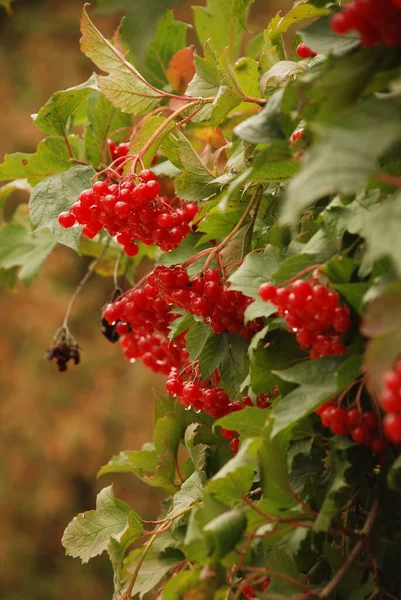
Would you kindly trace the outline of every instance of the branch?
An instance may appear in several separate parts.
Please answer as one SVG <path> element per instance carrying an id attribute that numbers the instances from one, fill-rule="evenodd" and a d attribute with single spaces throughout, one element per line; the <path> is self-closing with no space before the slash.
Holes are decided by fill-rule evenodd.
<path id="1" fill-rule="evenodd" d="M 357 542 L 347 559 L 340 569 L 337 572 L 333 578 L 323 589 L 318 596 L 321 600 L 328 598 L 336 588 L 348 571 L 358 556 L 365 544 L 377 517 L 378 509 L 378 502 L 376 498 L 373 504 L 367 519 L 361 533 L 365 536 Z"/>

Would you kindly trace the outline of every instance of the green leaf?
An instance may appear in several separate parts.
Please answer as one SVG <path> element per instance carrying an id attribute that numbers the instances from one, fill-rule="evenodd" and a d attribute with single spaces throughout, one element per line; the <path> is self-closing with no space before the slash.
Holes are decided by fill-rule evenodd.
<path id="1" fill-rule="evenodd" d="M 117 455 L 112 457 L 109 462 L 100 469 L 98 473 L 98 477 L 112 473 L 133 473 L 143 477 L 144 473 L 156 470 L 157 454 L 153 446 L 153 449 L 146 449 L 138 451 L 124 451 Z"/>
<path id="2" fill-rule="evenodd" d="M 158 20 L 155 32 L 152 40 L 147 49 L 144 60 L 144 68 L 143 73 L 147 81 L 153 85 L 163 88 L 169 83 L 166 72 L 171 59 L 175 53 L 185 47 L 187 31 L 189 25 L 185 23 L 176 21 L 172 10 L 167 10 L 162 17 Z"/>
<path id="3" fill-rule="evenodd" d="M 367 243 L 366 260 L 373 262 L 381 258 L 386 257 L 390 258 L 398 274 L 401 275 L 401 258 L 398 250 L 401 242 L 401 193 L 399 192 L 379 205 L 366 217 L 365 226 L 363 233 Z"/>
<path id="4" fill-rule="evenodd" d="M 304 42 L 317 53 L 328 54 L 329 52 L 336 53 L 344 53 L 351 50 L 360 44 L 360 39 L 358 33 L 353 31 L 341 36 L 336 35 L 333 31 L 330 24 L 330 17 L 324 17 L 315 21 L 301 30 L 301 35 Z"/>
<path id="5" fill-rule="evenodd" d="M 197 252 L 196 247 L 199 241 L 199 235 L 193 234 L 189 234 L 181 243 L 179 247 L 171 251 L 163 253 L 158 260 L 158 264 L 169 266 L 175 265 L 179 263 L 182 263 L 193 257 Z M 188 272 L 190 276 L 197 274 L 202 269 L 204 264 L 204 259 L 191 264 L 188 268 Z"/>
<path id="6" fill-rule="evenodd" d="M 197 442 L 198 434 L 197 432 L 200 427 L 199 423 L 193 423 L 188 426 L 185 432 L 185 445 L 187 449 L 196 472 L 199 474 L 205 472 L 208 449 L 208 445 Z"/>
<path id="7" fill-rule="evenodd" d="M 175 556 L 158 557 L 150 552 L 146 557 L 140 568 L 135 584 L 132 591 L 132 597 L 138 594 L 141 599 L 149 592 L 156 587 L 169 571 L 179 563 L 182 562 L 182 553 Z M 142 554 L 143 550 L 134 550 L 126 560 L 126 571 L 131 574 L 135 573 Z"/>
<path id="8" fill-rule="evenodd" d="M 364 311 L 363 308 L 363 299 L 366 293 L 370 287 L 370 283 L 347 283 L 345 284 L 338 284 L 334 285 L 335 289 L 340 293 L 358 314 L 362 315 Z"/>
<path id="9" fill-rule="evenodd" d="M 231 285 L 230 289 L 241 291 L 249 297 L 258 298 L 258 291 L 261 284 L 267 281 L 271 281 L 274 272 L 278 269 L 280 261 L 280 251 L 276 248 L 272 246 L 268 246 L 263 254 L 248 254 L 243 263 L 235 273 L 230 278 Z"/>
<path id="10" fill-rule="evenodd" d="M 383 376 L 386 370 L 392 368 L 400 353 L 401 343 L 401 313 L 399 309 L 401 301 L 401 287 L 399 282 L 394 282 L 386 287 L 380 296 L 373 300 L 368 306 L 361 328 L 361 333 L 371 339 L 366 350 L 364 362 L 364 368 L 367 372 L 368 386 L 379 396 L 381 392 Z"/>
<path id="11" fill-rule="evenodd" d="M 134 155 L 138 154 L 143 148 L 153 134 L 165 123 L 166 119 L 158 116 L 149 116 L 135 129 L 135 133 L 132 137 L 130 145 L 129 154 Z M 156 140 L 146 152 L 143 158 L 144 163 L 147 168 L 151 166 L 152 160 L 155 155 L 165 136 L 169 134 L 175 127 L 175 123 L 173 122 L 164 128 Z"/>
<path id="12" fill-rule="evenodd" d="M 57 137 L 49 137 L 39 143 L 36 153 L 31 154 L 18 152 L 10 155 L 5 155 L 4 161 L 0 166 L 0 181 L 22 179 L 27 179 L 30 184 L 34 186 L 43 180 L 53 175 L 67 170 L 71 167 L 70 156 L 65 141 Z"/>
<path id="13" fill-rule="evenodd" d="M 260 435 L 267 416 L 266 410 L 255 407 L 246 406 L 243 410 L 235 412 L 217 420 L 215 424 L 217 426 L 223 427 L 227 429 L 236 431 L 241 435 L 245 437 L 256 437 Z"/>
<path id="14" fill-rule="evenodd" d="M 31 232 L 22 226 L 14 224 L 6 224 L 0 228 L 0 268 L 8 270 L 18 266 L 22 267 L 18 274 L 18 278 L 27 286 L 36 275 L 39 269 L 55 246 L 56 243 L 54 237 L 48 229 L 44 229 L 36 232 Z"/>
<path id="15" fill-rule="evenodd" d="M 343 362 L 336 373 L 336 380 L 338 389 L 344 389 L 354 381 L 361 375 L 362 356 L 358 354 L 350 357 Z"/>
<path id="16" fill-rule="evenodd" d="M 153 432 L 153 439 L 156 451 L 158 453 L 162 454 L 168 449 L 174 457 L 176 456 L 182 433 L 182 428 L 177 418 L 174 414 L 166 414 L 165 416 L 157 420 Z"/>
<path id="17" fill-rule="evenodd" d="M 257 144 L 270 142 L 276 139 L 282 139 L 286 137 L 282 127 L 280 119 L 281 113 L 281 104 L 284 90 L 280 90 L 271 97 L 260 113 L 249 118 L 237 125 L 234 131 L 237 136 L 250 143 Z"/>
<path id="18" fill-rule="evenodd" d="M 310 4 L 301 4 L 291 9 L 285 16 L 281 17 L 279 12 L 270 22 L 267 29 L 264 33 L 265 37 L 273 40 L 285 32 L 294 24 L 300 21 L 328 14 L 328 10 L 325 8 L 319 8 Z"/>
<path id="19" fill-rule="evenodd" d="M 206 542 L 208 544 L 209 554 L 213 560 L 219 560 L 235 548 L 241 540 L 246 527 L 247 520 L 245 514 L 242 510 L 235 509 L 218 516 L 212 520 L 202 529 L 205 536 Z"/>
<path id="20" fill-rule="evenodd" d="M 98 81 L 100 90 L 113 105 L 124 112 L 138 115 L 150 112 L 158 103 L 161 96 L 161 92 L 151 87 L 133 65 L 128 62 L 115 46 L 108 42 L 93 24 L 89 18 L 85 7 L 84 7 L 81 20 L 81 50 L 89 58 L 103 71 L 107 73 L 107 76 L 99 76 Z"/>
<path id="21" fill-rule="evenodd" d="M 17 179 L 6 184 L 0 187 L 0 226 L 4 221 L 4 208 L 8 198 L 13 195 L 14 191 L 20 191 L 28 193 L 29 196 L 32 191 L 32 188 L 25 179 Z"/>
<path id="22" fill-rule="evenodd" d="M 249 341 L 242 338 L 238 334 L 224 333 L 223 335 L 226 341 L 226 348 L 219 366 L 222 381 L 222 385 L 229 395 L 234 395 L 240 385 L 245 379 L 248 373 L 249 367 L 248 351 Z"/>
<path id="23" fill-rule="evenodd" d="M 194 472 L 181 486 L 181 487 L 173 497 L 172 503 L 171 514 L 177 513 L 188 508 L 203 498 L 204 488 L 204 478 L 198 472 Z"/>
<path id="24" fill-rule="evenodd" d="M 231 111 L 241 103 L 241 99 L 236 95 L 233 92 L 228 86 L 222 85 L 219 89 L 211 106 L 211 113 L 210 118 L 212 127 L 217 127 L 224 121 Z"/>
<path id="25" fill-rule="evenodd" d="M 175 179 L 175 190 L 177 195 L 187 201 L 197 201 L 213 194 L 213 189 L 206 187 L 213 181 L 213 177 L 209 171 L 201 158 L 187 138 L 181 132 L 177 132 L 177 142 L 179 146 L 179 154 L 181 162 L 183 166 L 183 173 Z"/>
<path id="26" fill-rule="evenodd" d="M 98 90 L 96 76 L 92 75 L 87 81 L 77 86 L 61 91 L 54 93 L 48 101 L 33 118 L 37 127 L 42 131 L 50 135 L 59 135 L 66 138 L 71 128 L 71 120 L 78 108 L 88 97 L 92 92 Z"/>
<path id="27" fill-rule="evenodd" d="M 346 195 L 360 190 L 378 167 L 378 158 L 401 136 L 401 115 L 394 105 L 387 101 L 370 99 L 341 114 L 341 118 L 328 129 L 323 139 L 307 154 L 302 171 L 292 179 L 287 188 L 281 218 L 283 223 L 293 225 L 298 221 L 300 213 L 312 203 L 323 197 L 337 192 Z"/>
<path id="28" fill-rule="evenodd" d="M 190 571 L 183 571 L 179 573 L 173 578 L 169 579 L 163 586 L 161 600 L 180 600 L 188 591 L 198 587 L 199 583 L 199 570 L 195 569 Z"/>
<path id="29" fill-rule="evenodd" d="M 321 403 L 334 397 L 338 390 L 335 376 L 343 359 L 330 357 L 307 361 L 301 363 L 284 371 L 276 371 L 277 375 L 285 381 L 300 385 L 274 405 L 273 412 L 274 423 L 273 436 L 278 434 L 315 410 Z"/>
<path id="30" fill-rule="evenodd" d="M 74 557 L 79 557 L 84 564 L 107 549 L 109 542 L 112 537 L 118 541 L 129 526 L 133 530 L 135 522 L 136 537 L 140 537 L 142 533 L 142 527 L 138 517 L 134 518 L 132 509 L 125 503 L 115 498 L 112 485 L 101 491 L 97 496 L 96 509 L 81 514 L 74 518 L 67 527 L 62 538 L 62 543 L 68 555 Z M 130 523 L 128 520 L 130 514 Z"/>
<path id="31" fill-rule="evenodd" d="M 94 92 L 88 97 L 87 112 L 87 120 L 85 130 L 85 150 L 87 158 L 91 165 L 96 168 L 101 164 L 108 164 L 108 158 L 107 139 L 114 131 L 131 126 L 131 118 L 113 106 L 109 100 L 104 95 L 99 92 Z"/>
<path id="32" fill-rule="evenodd" d="M 279 379 L 275 371 L 285 369 L 306 358 L 305 352 L 300 349 L 297 343 L 294 335 L 284 331 L 274 331 L 269 334 L 267 347 L 259 347 L 255 345 L 250 348 L 251 368 L 250 372 L 252 389 L 254 393 L 268 393 L 272 391 L 275 385 L 280 383 Z"/>
<path id="33" fill-rule="evenodd" d="M 246 22 L 250 5 L 256 0 L 233 0 L 233 16 L 238 19 L 244 29 L 246 29 Z"/>
<path id="34" fill-rule="evenodd" d="M 198 6 L 194 7 L 194 18 L 195 28 L 199 41 L 203 46 L 208 40 L 211 49 L 219 55 L 228 47 L 230 47 L 231 58 L 235 58 L 238 54 L 242 35 L 242 26 L 240 20 L 241 14 L 237 9 L 234 14 L 233 9 L 238 7 L 233 6 L 233 0 L 207 0 L 206 7 Z"/>
<path id="35" fill-rule="evenodd" d="M 242 216 L 245 208 L 237 204 L 227 207 L 218 205 L 210 209 L 204 219 L 200 223 L 197 230 L 205 234 L 201 241 L 208 241 L 216 239 L 222 239 L 232 232 L 233 227 L 237 224 L 239 220 Z"/>
<path id="36" fill-rule="evenodd" d="M 274 572 L 282 574 L 284 579 L 272 577 L 268 590 L 268 595 L 273 600 L 274 596 L 271 594 L 283 594 L 283 597 L 287 598 L 291 598 L 293 594 L 299 595 L 299 587 L 294 585 L 290 580 L 298 580 L 299 576 L 298 566 L 293 556 L 291 555 L 278 545 L 276 545 L 273 550 L 267 561 L 267 568 Z"/>
<path id="37" fill-rule="evenodd" d="M 211 334 L 206 341 L 199 356 L 199 367 L 203 380 L 208 379 L 220 364 L 223 359 L 227 356 L 228 348 L 226 341 L 226 336 L 222 335 Z"/>
<path id="38" fill-rule="evenodd" d="M 268 318 L 269 316 L 273 315 L 277 312 L 277 308 L 269 302 L 263 302 L 260 298 L 256 298 L 247 308 L 245 312 L 245 321 L 246 323 L 257 318 L 262 317 Z"/>
<path id="39" fill-rule="evenodd" d="M 187 330 L 196 323 L 196 322 L 193 316 L 194 315 L 184 314 L 173 321 L 169 326 L 170 331 L 168 337 L 170 340 L 174 339 L 182 333 Z"/>
<path id="40" fill-rule="evenodd" d="M 275 504 L 281 512 L 285 508 L 291 508 L 296 504 L 289 483 L 287 460 L 291 435 L 289 431 L 281 431 L 278 435 L 272 436 L 272 424 L 270 418 L 263 434 L 263 444 L 259 450 L 260 460 L 261 485 L 263 492 L 263 496 L 270 502 Z"/>
<path id="41" fill-rule="evenodd" d="M 140 536 L 142 532 L 142 526 L 135 512 L 131 511 L 128 515 L 128 524 L 121 536 L 115 537 L 110 537 L 109 543 L 107 549 L 113 569 L 114 575 L 114 586 L 116 595 L 117 594 L 122 592 L 123 579 L 125 580 L 124 568 L 123 570 L 125 554 L 128 549 Z"/>
<path id="42" fill-rule="evenodd" d="M 273 273 L 272 278 L 275 284 L 277 285 L 296 277 L 301 271 L 318 263 L 316 259 L 316 255 L 299 254 L 291 256 L 281 263 L 279 268 Z"/>
<path id="43" fill-rule="evenodd" d="M 260 438 L 245 439 L 241 444 L 238 453 L 221 468 L 218 472 L 209 482 L 207 488 L 217 500 L 227 505 L 236 502 L 248 493 L 252 485 L 258 461 L 257 456 L 262 442 Z"/>
<path id="44" fill-rule="evenodd" d="M 399 456 L 391 466 L 388 472 L 387 479 L 389 488 L 396 491 L 401 492 L 401 456 Z"/>
<path id="45" fill-rule="evenodd" d="M 210 334 L 210 329 L 209 325 L 199 321 L 190 326 L 186 336 L 186 347 L 190 357 L 191 362 L 192 361 L 196 360 L 199 356 Z"/>
<path id="46" fill-rule="evenodd" d="M 273 65 L 270 69 L 263 74 L 260 81 L 260 88 L 265 95 L 270 92 L 271 93 L 277 88 L 281 87 L 288 81 L 292 80 L 297 75 L 301 74 L 307 70 L 307 66 L 303 61 L 297 62 L 286 60 L 282 60 Z M 277 115 L 278 119 L 280 116 L 280 110 Z"/>
<path id="47" fill-rule="evenodd" d="M 332 468 L 333 472 L 328 489 L 316 520 L 314 526 L 314 531 L 326 531 L 330 526 L 333 519 L 339 512 L 339 496 L 341 500 L 341 495 L 349 486 L 345 478 L 346 473 L 351 466 L 351 463 L 346 459 L 344 455 L 339 452 L 332 452 Z"/>
<path id="48" fill-rule="evenodd" d="M 29 202 L 29 206 L 33 225 L 37 228 L 48 227 L 52 232 L 56 240 L 60 243 L 72 248 L 73 250 L 78 251 L 78 246 L 80 235 L 80 228 L 63 229 L 58 223 L 58 217 L 61 212 L 69 210 L 74 202 L 77 200 L 81 192 L 91 186 L 91 177 L 95 176 L 95 171 L 90 167 L 83 166 L 79 165 L 71 168 L 67 172 L 51 176 L 40 183 L 34 188 Z"/>

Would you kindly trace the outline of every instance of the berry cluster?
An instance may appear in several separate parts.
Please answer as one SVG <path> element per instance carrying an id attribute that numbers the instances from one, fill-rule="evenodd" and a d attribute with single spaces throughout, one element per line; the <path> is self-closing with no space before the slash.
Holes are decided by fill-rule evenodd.
<path id="1" fill-rule="evenodd" d="M 386 453 L 387 449 L 387 441 L 380 433 L 378 416 L 372 412 L 362 412 L 357 409 L 343 409 L 335 405 L 334 401 L 323 403 L 315 412 L 320 416 L 320 418 L 323 426 L 331 429 L 333 433 L 344 436 L 350 436 L 356 442 L 370 447 L 375 454 L 382 455 Z"/>
<path id="2" fill-rule="evenodd" d="M 60 213 L 58 220 L 60 225 L 65 228 L 70 228 L 77 222 L 83 226 L 82 234 L 91 239 L 103 228 L 112 236 L 117 236 L 117 240 L 124 248 L 127 256 L 135 256 L 138 252 L 138 246 L 134 240 L 139 240 L 148 246 L 155 243 L 164 251 L 168 251 L 179 246 L 190 230 L 189 224 L 198 212 L 197 205 L 190 203 L 184 203 L 177 198 L 170 201 L 166 198 L 159 196 L 160 186 L 156 180 L 156 176 L 149 170 L 143 170 L 139 175 L 126 177 L 120 184 L 109 184 L 103 181 L 96 182 L 91 189 L 84 190 L 69 212 Z M 139 179 L 139 183 L 135 183 L 135 179 Z"/>
<path id="3" fill-rule="evenodd" d="M 297 55 L 302 59 L 305 59 L 317 56 L 317 53 L 315 52 L 310 48 L 303 42 L 297 46 L 296 51 Z"/>
<path id="4" fill-rule="evenodd" d="M 340 336 L 349 329 L 351 323 L 349 307 L 340 305 L 339 295 L 323 285 L 317 283 L 313 285 L 309 280 L 297 280 L 287 287 L 277 287 L 270 283 L 265 283 L 260 286 L 259 293 L 262 300 L 269 301 L 278 308 L 278 314 L 284 318 L 290 330 L 295 333 L 298 344 L 303 350 L 309 350 L 311 359 L 316 359 L 323 356 L 340 355 L 345 354 L 346 348 L 340 341 Z"/>
<path id="5" fill-rule="evenodd" d="M 252 600 L 253 598 L 257 598 L 258 591 L 264 592 L 269 586 L 270 582 L 270 577 L 266 577 L 266 579 L 261 582 L 258 586 L 251 586 L 249 585 L 242 587 L 241 592 L 245 598 L 247 600 Z"/>
<path id="6" fill-rule="evenodd" d="M 360 34 L 361 41 L 364 46 L 374 46 L 382 42 L 389 46 L 397 46 L 401 44 L 401 0 L 354 0 L 345 6 L 341 12 L 335 14 L 332 18 L 331 24 L 333 31 L 339 35 L 345 34 L 352 30 L 356 30 Z"/>
<path id="7" fill-rule="evenodd" d="M 217 369 L 214 373 L 211 378 L 205 381 L 201 380 L 197 366 L 188 366 L 181 375 L 176 369 L 172 369 L 166 383 L 166 389 L 172 397 L 178 397 L 180 402 L 186 407 L 193 408 L 198 411 L 203 411 L 215 418 L 220 418 L 234 412 L 242 410 L 247 406 L 254 406 L 250 396 L 245 396 L 239 401 L 231 401 L 227 393 L 219 386 L 220 375 Z M 239 440 L 238 435 L 236 431 L 222 428 L 221 433 L 230 443 L 230 447 L 235 454 L 238 450 Z M 279 394 L 277 386 L 271 394 L 259 394 L 256 399 L 256 406 L 260 408 L 268 408 L 271 404 L 270 400 Z"/>
<path id="8" fill-rule="evenodd" d="M 115 142 L 110 139 L 107 142 L 111 158 L 113 161 L 119 158 L 122 158 L 127 156 L 129 152 L 129 146 L 130 146 L 129 142 L 123 142 L 117 145 Z"/>
<path id="9" fill-rule="evenodd" d="M 61 340 L 61 341 L 53 345 L 46 351 L 45 356 L 48 360 L 55 360 L 59 371 L 63 372 L 67 371 L 67 364 L 71 359 L 76 366 L 80 363 L 80 356 L 79 347 L 76 342 L 69 342 L 66 340 Z"/>
<path id="10" fill-rule="evenodd" d="M 188 355 L 185 348 L 185 332 L 170 342 L 168 338 L 169 325 L 178 316 L 169 312 L 170 308 L 158 291 L 149 281 L 140 289 L 132 289 L 106 307 L 102 318 L 110 325 L 107 334 L 108 339 L 120 338 L 120 342 L 126 358 L 131 361 L 141 359 L 148 368 L 158 373 L 169 374 L 172 368 L 181 368 L 188 361 Z M 111 327 L 116 333 L 112 336 Z"/>
<path id="11" fill-rule="evenodd" d="M 171 267 L 160 266 L 155 269 L 152 279 L 156 288 L 160 291 L 167 302 L 173 304 L 189 313 L 203 318 L 211 327 L 214 332 L 218 334 L 228 331 L 232 333 L 237 333 L 246 339 L 252 337 L 255 333 L 263 328 L 263 320 L 259 318 L 244 325 L 244 314 L 247 307 L 253 302 L 252 298 L 245 296 L 242 292 L 230 290 L 222 281 L 218 270 L 210 269 L 190 280 L 186 269 L 182 264 Z"/>
<path id="12" fill-rule="evenodd" d="M 383 410 L 387 413 L 383 421 L 383 428 L 385 436 L 392 442 L 397 444 L 401 443 L 401 360 L 399 360 L 393 369 L 389 370 L 384 374 L 383 381 L 383 388 L 380 398 L 380 402 Z"/>

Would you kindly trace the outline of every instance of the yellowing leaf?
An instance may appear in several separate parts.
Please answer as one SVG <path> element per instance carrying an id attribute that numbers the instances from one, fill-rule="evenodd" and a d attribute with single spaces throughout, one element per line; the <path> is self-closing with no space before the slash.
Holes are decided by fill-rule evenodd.
<path id="1" fill-rule="evenodd" d="M 124 112 L 135 114 L 145 114 L 149 112 L 155 107 L 162 95 L 161 91 L 147 83 L 146 81 L 133 65 L 127 61 L 123 55 L 107 40 L 103 36 L 91 21 L 84 6 L 81 21 L 81 50 L 102 70 L 109 74 L 99 77 L 99 85 L 100 89 L 113 105 L 119 108 Z"/>

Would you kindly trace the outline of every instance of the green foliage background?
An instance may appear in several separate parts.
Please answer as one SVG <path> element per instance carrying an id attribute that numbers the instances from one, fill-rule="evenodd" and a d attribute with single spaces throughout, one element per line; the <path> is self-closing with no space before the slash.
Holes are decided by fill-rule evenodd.
<path id="1" fill-rule="evenodd" d="M 105 556 L 82 567 L 78 561 L 66 556 L 60 541 L 65 526 L 74 515 L 91 508 L 97 492 L 113 478 L 105 476 L 99 483 L 95 478 L 98 468 L 123 449 L 139 447 L 151 437 L 153 410 L 149 410 L 151 389 L 163 390 L 163 380 L 158 381 L 139 364 L 132 366 L 122 361 L 120 349 L 99 338 L 98 309 L 110 292 L 110 284 L 95 278 L 82 293 L 72 324 L 84 350 L 83 366 L 60 377 L 52 365 L 43 360 L 43 354 L 61 320 L 70 296 L 86 268 L 72 252 L 60 246 L 29 289 L 19 284 L 17 293 L 2 288 L 0 299 L 0 455 L 0 599 L 5 600 L 67 600 L 73 597 L 89 600 L 108 600 L 112 593 L 112 570 Z M 57 89 L 65 89 L 87 79 L 92 71 L 92 65 L 79 51 L 79 18 L 83 1 L 16 0 L 12 3 L 0 3 L 13 9 L 10 15 L 0 8 L 0 158 L 15 151 L 33 152 L 42 136 L 30 118 Z M 105 34 L 111 35 L 121 18 L 109 9 L 132 8 L 128 25 L 136 31 L 134 52 L 140 53 L 150 38 L 155 19 L 167 3 L 159 0 L 141 2 L 99 0 L 96 22 Z M 157 491 L 138 481 L 132 488 L 130 476 L 120 475 L 115 490 L 117 495 L 136 507 L 143 518 L 153 518 L 159 512 L 160 498 Z M 256 2 L 255 22 L 258 14 L 273 14 L 279 8 L 289 7 L 290 2 Z M 192 13 L 189 4 L 202 4 L 201 0 L 180 5 L 179 14 L 184 21 L 190 21 Z M 13 199 L 13 204 L 27 199 L 21 191 Z"/>

